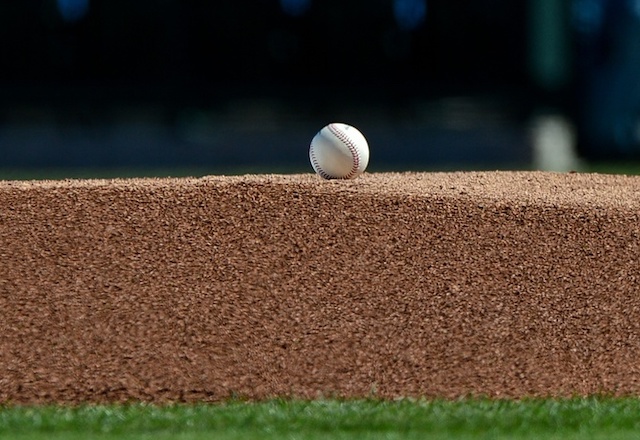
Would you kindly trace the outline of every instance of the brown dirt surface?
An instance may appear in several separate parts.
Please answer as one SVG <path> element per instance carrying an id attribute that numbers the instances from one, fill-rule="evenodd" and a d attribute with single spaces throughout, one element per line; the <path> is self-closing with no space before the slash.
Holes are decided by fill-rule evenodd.
<path id="1" fill-rule="evenodd" d="M 235 396 L 246 399 L 341 397 L 443 397 L 482 396 L 510 398 L 601 394 L 640 394 L 640 177 L 530 172 L 462 172 L 458 173 L 368 173 L 353 181 L 324 181 L 314 175 L 266 175 L 180 179 L 155 179 L 0 182 L 0 403 L 165 402 L 213 402 Z"/>

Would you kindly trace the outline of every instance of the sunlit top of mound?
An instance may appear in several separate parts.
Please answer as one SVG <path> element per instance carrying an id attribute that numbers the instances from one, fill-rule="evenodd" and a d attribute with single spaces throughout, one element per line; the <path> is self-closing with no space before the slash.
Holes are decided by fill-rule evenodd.
<path id="1" fill-rule="evenodd" d="M 169 187 L 178 192 L 181 188 L 234 185 L 244 185 L 269 186 L 320 193 L 352 193 L 431 198 L 436 197 L 473 199 L 483 202 L 561 206 L 574 204 L 598 207 L 640 208 L 640 176 L 611 175 L 605 174 L 508 171 L 488 171 L 484 172 L 429 172 L 367 173 L 354 180 L 325 180 L 314 174 L 251 174 L 231 176 L 218 175 L 195 178 L 154 178 L 70 180 L 0 181 L 0 190 L 15 189 L 72 189 L 106 187 L 117 189 L 140 190 Z"/>

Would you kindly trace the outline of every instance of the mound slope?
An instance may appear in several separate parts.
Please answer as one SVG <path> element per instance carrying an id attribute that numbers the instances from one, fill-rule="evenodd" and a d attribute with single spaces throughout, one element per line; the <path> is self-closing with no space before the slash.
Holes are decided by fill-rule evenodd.
<path id="1" fill-rule="evenodd" d="M 0 403 L 145 401 L 216 401 L 234 396 L 256 399 L 275 397 L 456 397 L 472 395 L 503 397 L 585 395 L 594 393 L 637 394 L 640 390 L 640 178 L 619 176 L 512 172 L 444 173 L 367 174 L 354 181 L 322 181 L 314 175 L 214 177 L 195 179 L 155 179 L 17 182 L 0 182 Z"/>

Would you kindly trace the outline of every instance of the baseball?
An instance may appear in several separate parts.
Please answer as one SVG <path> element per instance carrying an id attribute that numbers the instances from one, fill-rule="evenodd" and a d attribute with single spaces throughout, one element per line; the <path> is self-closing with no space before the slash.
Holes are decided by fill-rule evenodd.
<path id="1" fill-rule="evenodd" d="M 353 179 L 364 172 L 368 164 L 369 158 L 369 146 L 363 134 L 355 127 L 342 123 L 332 123 L 322 128 L 313 138 L 309 150 L 309 156 L 314 171 L 324 179 Z"/>

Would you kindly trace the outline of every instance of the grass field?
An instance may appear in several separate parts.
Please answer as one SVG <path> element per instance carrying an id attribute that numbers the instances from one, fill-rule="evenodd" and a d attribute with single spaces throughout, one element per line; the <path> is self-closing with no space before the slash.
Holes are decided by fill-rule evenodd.
<path id="1" fill-rule="evenodd" d="M 530 439 L 636 439 L 640 430 L 640 400 L 628 398 L 593 398 L 559 400 L 527 400 L 523 401 L 476 399 L 453 401 L 340 401 L 336 400 L 294 401 L 279 400 L 259 403 L 233 402 L 216 405 L 181 405 L 157 406 L 141 404 L 106 406 L 61 407 L 57 406 L 35 407 L 4 406 L 0 411 L 0 438 L 73 440 L 78 439 L 235 439 Z"/>
<path id="2" fill-rule="evenodd" d="M 274 174 L 308 173 L 312 172 L 311 166 L 305 167 L 269 166 L 267 167 L 214 168 L 210 167 L 156 168 L 52 168 L 48 169 L 44 168 L 33 169 L 23 168 L 0 168 L 0 180 L 30 180 L 51 179 L 55 180 L 71 178 L 76 179 L 105 178 L 154 177 L 198 177 L 208 175 Z M 617 162 L 604 162 L 586 163 L 582 172 L 590 172 L 608 174 L 640 175 L 640 161 L 619 161 Z M 433 169 L 403 168 L 401 171 L 465 171 L 460 168 Z M 396 169 L 388 169 L 384 168 L 378 169 L 371 169 L 370 172 L 400 171 Z"/>

